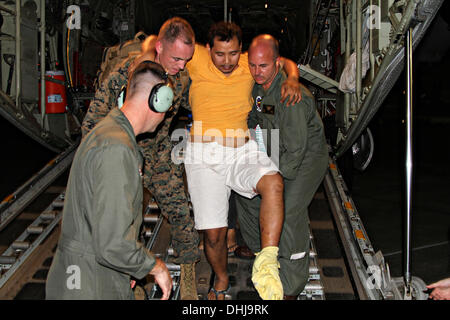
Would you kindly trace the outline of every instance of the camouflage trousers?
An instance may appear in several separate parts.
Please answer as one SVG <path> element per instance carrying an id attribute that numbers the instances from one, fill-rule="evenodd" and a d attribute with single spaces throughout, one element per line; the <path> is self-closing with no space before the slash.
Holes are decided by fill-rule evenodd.
<path id="1" fill-rule="evenodd" d="M 169 221 L 172 244 L 174 251 L 174 257 L 171 262 L 182 264 L 188 264 L 196 262 L 200 259 L 200 252 L 198 248 L 199 240 L 199 236 L 194 226 L 194 221 L 190 214 L 187 196 L 184 188 L 183 173 L 184 166 L 175 164 L 171 159 L 171 152 L 172 146 L 169 139 L 165 139 L 157 144 L 146 145 L 145 140 L 139 143 L 143 151 L 145 160 L 144 171 L 144 186 L 148 189 L 155 199 L 162 213 Z"/>

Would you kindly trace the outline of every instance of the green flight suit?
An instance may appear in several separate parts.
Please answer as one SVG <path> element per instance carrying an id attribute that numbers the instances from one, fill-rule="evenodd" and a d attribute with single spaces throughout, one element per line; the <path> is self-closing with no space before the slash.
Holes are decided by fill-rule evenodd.
<path id="1" fill-rule="evenodd" d="M 188 99 L 188 88 L 190 80 L 186 69 L 173 76 L 169 76 L 174 86 L 174 95 L 173 110 L 166 113 L 165 119 L 154 133 L 141 135 L 138 140 L 138 144 L 142 149 L 145 160 L 143 173 L 144 177 L 143 184 L 148 189 L 155 199 L 162 213 L 169 221 L 171 237 L 171 242 L 174 252 L 170 261 L 179 264 L 192 264 L 200 259 L 200 252 L 198 248 L 199 236 L 194 226 L 194 222 L 191 216 L 187 196 L 185 191 L 183 177 L 184 165 L 173 163 L 171 156 L 173 145 L 169 134 L 173 128 L 172 123 L 180 107 L 189 108 Z M 117 108 L 117 100 L 122 89 L 128 82 L 128 68 L 137 56 L 130 55 L 126 60 L 115 66 L 99 85 L 87 111 L 81 127 L 83 138 L 101 120 L 112 110 Z"/>
<path id="2" fill-rule="evenodd" d="M 139 280 L 146 276 L 153 268 L 156 262 L 154 256 L 142 243 L 138 242 L 139 230 L 143 221 L 142 210 L 142 173 L 143 157 L 135 139 L 133 128 L 122 112 L 116 108 L 109 113 L 82 141 L 73 160 L 65 197 L 61 233 L 57 249 L 48 276 L 46 286 L 46 299 L 134 299 L 130 284 L 130 275 Z"/>
<path id="3" fill-rule="evenodd" d="M 267 131 L 267 136 L 263 133 L 264 143 L 269 156 L 274 156 L 274 150 L 278 150 L 279 160 L 279 168 L 284 179 L 285 217 L 279 246 L 280 277 L 282 282 L 285 295 L 297 295 L 301 293 L 308 280 L 309 270 L 309 253 L 310 249 L 308 207 L 316 191 L 323 179 L 328 163 L 328 151 L 322 122 L 316 109 L 314 99 L 308 89 L 302 86 L 302 100 L 297 104 L 287 107 L 285 103 L 281 103 L 281 86 L 287 77 L 280 71 L 275 78 L 267 92 L 259 85 L 255 83 L 252 94 L 255 102 L 248 120 L 249 128 L 254 129 L 258 123 L 260 128 Z M 261 199 L 259 195 L 250 200 L 240 196 L 237 200 L 238 219 L 243 237 L 246 243 L 253 252 L 261 251 L 260 243 L 259 212 Z M 278 129 L 279 140 L 272 136 L 277 133 L 271 129 Z M 279 148 L 271 145 L 279 142 Z"/>

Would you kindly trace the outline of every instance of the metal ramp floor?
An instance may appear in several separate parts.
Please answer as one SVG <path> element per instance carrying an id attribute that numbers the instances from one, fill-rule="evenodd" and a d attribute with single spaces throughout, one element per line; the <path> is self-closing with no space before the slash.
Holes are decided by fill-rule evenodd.
<path id="1" fill-rule="evenodd" d="M 328 206 L 328 202 L 321 187 L 316 194 L 310 206 L 309 212 L 310 218 L 310 236 L 311 240 L 310 257 L 310 273 L 308 282 L 297 300 L 352 300 L 356 299 L 344 259 L 343 251 L 341 249 Z M 228 270 L 231 288 L 225 300 L 261 300 L 252 283 L 251 278 L 252 267 L 254 259 L 244 259 L 233 256 L 228 256 Z M 213 273 L 203 253 L 201 260 L 196 267 L 197 290 L 200 300 L 205 300 L 213 281 Z"/>

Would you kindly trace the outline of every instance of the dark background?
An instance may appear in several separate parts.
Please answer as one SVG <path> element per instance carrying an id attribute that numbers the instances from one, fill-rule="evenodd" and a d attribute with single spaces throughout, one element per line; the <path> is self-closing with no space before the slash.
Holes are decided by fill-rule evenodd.
<path id="1" fill-rule="evenodd" d="M 428 283 L 450 276 L 450 183 L 450 155 L 448 138 L 450 127 L 450 81 L 448 77 L 450 70 L 450 30 L 448 22 L 449 2 L 445 1 L 443 7 L 414 54 L 413 141 L 412 230 L 412 247 L 411 270 L 413 276 L 418 276 Z M 403 253 L 405 234 L 406 137 L 406 98 L 404 94 L 406 79 L 403 72 L 393 89 L 369 125 L 375 139 L 375 151 L 373 161 L 364 173 L 353 170 L 353 198 L 375 250 L 381 250 L 390 266 L 392 276 L 403 276 Z"/>

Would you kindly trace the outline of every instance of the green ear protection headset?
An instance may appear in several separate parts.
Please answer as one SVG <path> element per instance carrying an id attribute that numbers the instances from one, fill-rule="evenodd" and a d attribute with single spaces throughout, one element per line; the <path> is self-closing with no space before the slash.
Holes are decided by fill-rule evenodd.
<path id="1" fill-rule="evenodd" d="M 174 94 L 172 89 L 169 85 L 167 74 L 164 70 L 161 65 L 149 60 L 147 60 L 140 63 L 136 68 L 132 74 L 136 74 L 145 70 L 150 70 L 156 75 L 165 81 L 164 83 L 159 83 L 154 86 L 153 87 L 149 95 L 148 101 L 148 105 L 151 110 L 156 113 L 162 113 L 166 112 L 171 108 L 173 100 Z M 119 95 L 118 100 L 118 107 L 121 108 L 125 102 L 126 94 L 126 84 L 122 89 Z"/>

